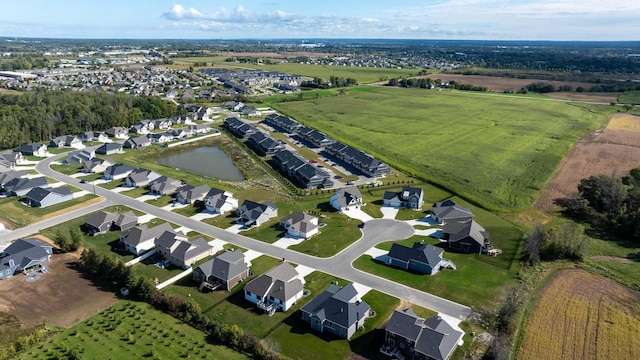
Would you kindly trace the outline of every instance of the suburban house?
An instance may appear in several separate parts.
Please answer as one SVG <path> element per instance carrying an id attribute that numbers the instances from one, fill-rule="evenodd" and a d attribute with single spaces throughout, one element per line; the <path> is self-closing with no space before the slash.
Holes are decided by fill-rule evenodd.
<path id="1" fill-rule="evenodd" d="M 139 124 L 135 124 L 131 126 L 129 130 L 130 132 L 139 135 L 145 135 L 149 134 L 149 128 L 143 125 Z"/>
<path id="2" fill-rule="evenodd" d="M 158 195 L 171 195 L 175 193 L 177 189 L 183 185 L 183 181 L 174 179 L 165 176 L 161 176 L 149 182 L 148 186 L 150 191 L 150 193 Z"/>
<path id="3" fill-rule="evenodd" d="M 41 157 L 46 157 L 47 155 L 47 146 L 44 144 L 30 143 L 32 144 L 26 144 L 19 147 L 15 150 L 25 155 Z"/>
<path id="4" fill-rule="evenodd" d="M 83 132 L 80 136 L 80 140 L 84 142 L 105 142 L 109 141 L 109 138 L 106 133 L 97 131 L 85 131 L 87 132 Z"/>
<path id="5" fill-rule="evenodd" d="M 147 135 L 147 137 L 151 143 L 156 144 L 162 144 L 173 140 L 173 136 L 169 133 L 168 132 L 164 132 L 162 133 L 151 133 Z"/>
<path id="6" fill-rule="evenodd" d="M 79 164 L 92 159 L 95 157 L 95 150 L 89 149 L 81 149 L 83 150 L 79 150 L 73 151 L 68 154 L 66 162 L 69 164 Z"/>
<path id="7" fill-rule="evenodd" d="M 292 237 L 307 239 L 314 235 L 319 233 L 319 219 L 310 215 L 298 212 L 295 212 L 281 219 L 279 225 L 286 230 L 288 235 Z"/>
<path id="8" fill-rule="evenodd" d="M 176 201 L 182 204 L 192 204 L 196 201 L 203 201 L 211 188 L 205 184 L 196 187 L 188 184 L 183 186 L 176 191 Z"/>
<path id="9" fill-rule="evenodd" d="M 183 139 L 188 137 L 191 135 L 187 128 L 181 128 L 179 129 L 171 129 L 166 132 L 171 135 L 174 139 Z"/>
<path id="10" fill-rule="evenodd" d="M 362 196 L 360 190 L 356 186 L 351 187 L 338 189 L 334 195 L 330 197 L 330 204 L 336 209 L 340 211 L 349 210 L 350 207 L 354 207 L 357 208 L 363 204 Z"/>
<path id="11" fill-rule="evenodd" d="M 353 284 L 349 283 L 343 287 L 333 284 L 326 290 L 305 305 L 301 309 L 302 315 L 302 319 L 306 322 L 310 324 L 312 328 L 322 333 L 328 332 L 349 340 L 356 331 L 363 326 L 366 319 L 370 316 L 371 308 L 367 303 L 362 301 L 358 293 Z"/>
<path id="12" fill-rule="evenodd" d="M 206 210 L 212 213 L 217 214 L 221 214 L 234 209 L 238 208 L 238 199 L 234 198 L 232 193 L 222 190 L 215 188 L 211 188 L 205 196 L 204 199 Z"/>
<path id="13" fill-rule="evenodd" d="M 0 153 L 0 164 L 1 164 L 10 169 L 14 169 L 16 165 L 24 163 L 24 158 L 22 153 L 18 151 L 7 150 Z"/>
<path id="14" fill-rule="evenodd" d="M 167 130 L 171 127 L 172 123 L 171 120 L 167 119 L 157 119 L 150 121 L 153 123 L 154 129 Z"/>
<path id="15" fill-rule="evenodd" d="M 423 191 L 421 188 L 417 188 L 409 186 L 404 186 L 400 192 L 395 192 L 385 191 L 383 201 L 383 206 L 389 206 L 397 208 L 403 207 L 420 210 L 424 204 L 423 197 Z"/>
<path id="16" fill-rule="evenodd" d="M 193 124 L 188 126 L 187 127 L 188 132 L 192 135 L 208 133 L 210 130 L 211 132 L 211 126 L 207 124 Z"/>
<path id="17" fill-rule="evenodd" d="M 47 188 L 35 187 L 28 192 L 25 196 L 24 202 L 29 206 L 34 207 L 40 207 L 42 208 L 53 205 L 73 199 L 73 194 L 68 187 L 63 186 L 56 188 Z"/>
<path id="18" fill-rule="evenodd" d="M 195 282 L 199 283 L 199 290 L 202 291 L 205 289 L 214 290 L 221 288 L 225 290 L 231 290 L 235 285 L 249 277 L 250 273 L 249 265 L 245 261 L 244 253 L 241 251 L 236 251 L 226 250 L 197 267 L 193 272 L 193 278 Z"/>
<path id="19" fill-rule="evenodd" d="M 464 333 L 455 329 L 442 318 L 438 316 L 427 319 L 418 317 L 410 308 L 400 311 L 396 309 L 385 327 L 385 343 L 380 349 L 381 353 L 391 358 L 423 360 L 448 360 L 458 345 L 462 345 L 462 338 Z"/>
<path id="20" fill-rule="evenodd" d="M 391 172 L 390 168 L 384 163 L 376 159 L 372 156 L 361 151 L 346 145 L 339 142 L 335 142 L 325 147 L 326 152 L 334 157 L 351 165 L 362 172 L 366 175 L 372 177 L 379 177 Z"/>
<path id="21" fill-rule="evenodd" d="M 112 229 L 115 230 L 124 231 L 136 226 L 138 222 L 138 218 L 132 211 L 128 211 L 121 214 L 112 212 L 100 211 L 86 219 L 82 227 L 85 233 L 93 236 L 105 233 Z"/>
<path id="22" fill-rule="evenodd" d="M 246 199 L 241 206 L 236 211 L 236 215 L 238 216 L 237 223 L 245 226 L 243 227 L 259 226 L 266 221 L 276 216 L 277 216 L 277 207 L 271 201 L 264 204 L 257 203 Z"/>
<path id="23" fill-rule="evenodd" d="M 48 263 L 53 252 L 53 247 L 35 239 L 19 239 L 8 246 L 4 251 L 0 253 L 0 279 L 5 279 L 13 276 L 16 272 L 20 272 L 35 267 L 39 267 L 46 263 Z"/>
<path id="24" fill-rule="evenodd" d="M 106 143 L 97 148 L 95 151 L 98 154 L 105 155 L 118 154 L 123 152 L 123 148 L 122 144 L 117 143 L 113 142 L 109 142 L 111 143 Z"/>
<path id="25" fill-rule="evenodd" d="M 113 164 L 115 165 L 108 166 L 105 170 L 103 176 L 103 180 L 117 180 L 126 178 L 134 169 L 134 168 L 128 165 L 124 164 Z"/>
<path id="26" fill-rule="evenodd" d="M 111 159 L 106 159 L 94 158 L 83 162 L 83 167 L 82 171 L 86 173 L 100 173 L 105 172 L 108 167 L 114 165 L 114 161 Z"/>
<path id="27" fill-rule="evenodd" d="M 25 171 L 21 170 L 9 170 L 4 172 L 0 172 L 0 187 L 4 187 L 6 183 L 7 183 L 15 179 L 23 178 L 26 177 L 27 173 Z"/>
<path id="28" fill-rule="evenodd" d="M 122 127 L 111 127 L 105 131 L 105 134 L 111 138 L 122 139 L 126 139 L 128 136 L 128 131 L 126 128 Z"/>
<path id="29" fill-rule="evenodd" d="M 447 201 L 438 202 L 433 205 L 431 210 L 431 214 L 435 221 L 439 223 L 466 222 L 472 219 L 473 215 L 470 209 L 461 207 L 451 200 L 445 200 Z"/>
<path id="30" fill-rule="evenodd" d="M 409 270 L 424 274 L 433 275 L 440 271 L 441 268 L 451 267 L 455 270 L 455 265 L 449 260 L 443 258 L 443 250 L 431 245 L 415 242 L 412 248 L 406 247 L 395 242 L 388 253 L 386 260 L 387 265 L 395 266 L 404 270 Z"/>
<path id="31" fill-rule="evenodd" d="M 139 255 L 148 250 L 152 249 L 155 245 L 154 241 L 166 231 L 173 231 L 173 228 L 167 223 L 163 223 L 149 229 L 146 225 L 136 226 L 125 231 L 120 236 L 120 243 L 123 244 L 126 250 L 135 255 Z"/>
<path id="32" fill-rule="evenodd" d="M 49 187 L 48 180 L 43 176 L 32 178 L 15 178 L 11 180 L 4 184 L 4 191 L 8 193 L 11 196 L 23 196 L 36 187 L 46 188 Z"/>
<path id="33" fill-rule="evenodd" d="M 193 123 L 192 119 L 190 116 L 186 116 L 182 115 L 184 116 L 175 116 L 171 118 L 174 124 L 182 124 L 186 125 L 191 124 Z"/>
<path id="34" fill-rule="evenodd" d="M 149 139 L 145 136 L 140 136 L 136 137 L 127 139 L 124 143 L 124 148 L 139 149 L 143 149 L 150 145 L 151 145 L 151 143 Z"/>
<path id="35" fill-rule="evenodd" d="M 302 298 L 304 281 L 294 267 L 286 262 L 284 262 L 249 282 L 244 288 L 244 295 L 246 300 L 255 304 L 271 316 L 278 310 L 286 311 L 300 299 Z"/>
<path id="36" fill-rule="evenodd" d="M 480 225 L 472 219 L 469 219 L 465 222 L 445 222 L 443 229 L 443 239 L 447 241 L 449 248 L 467 253 L 479 253 L 490 248 L 489 233 Z"/>
<path id="37" fill-rule="evenodd" d="M 81 141 L 78 137 L 71 135 L 63 135 L 50 140 L 49 147 L 61 148 L 66 147 L 70 147 L 78 149 L 85 148 Z"/>
<path id="38" fill-rule="evenodd" d="M 136 187 L 145 186 L 157 178 L 161 177 L 161 175 L 153 171 L 141 168 L 137 168 L 132 171 L 125 179 L 126 186 L 132 187 Z"/>
<path id="39" fill-rule="evenodd" d="M 187 237 L 170 230 L 163 233 L 155 239 L 155 245 L 161 255 L 172 264 L 180 268 L 187 269 L 196 262 L 208 256 L 213 255 L 214 251 L 214 247 L 208 244 L 206 240 L 202 237 L 189 242 Z"/>
<path id="40" fill-rule="evenodd" d="M 247 117 L 260 116 L 262 115 L 262 112 L 254 107 L 252 106 L 244 106 L 240 111 L 241 114 L 247 116 Z"/>

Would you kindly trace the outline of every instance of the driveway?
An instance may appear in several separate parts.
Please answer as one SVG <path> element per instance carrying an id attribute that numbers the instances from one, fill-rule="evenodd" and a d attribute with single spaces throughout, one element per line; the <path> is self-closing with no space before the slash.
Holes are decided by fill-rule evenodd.
<path id="1" fill-rule="evenodd" d="M 361 221 L 365 222 L 375 219 L 363 211 L 359 208 L 352 207 L 347 210 L 341 212 L 350 218 L 361 220 Z"/>
<path id="2" fill-rule="evenodd" d="M 383 215 L 383 218 L 388 219 L 395 219 L 396 216 L 399 210 L 399 208 L 392 207 L 388 206 L 382 206 L 381 209 L 380 209 Z"/>

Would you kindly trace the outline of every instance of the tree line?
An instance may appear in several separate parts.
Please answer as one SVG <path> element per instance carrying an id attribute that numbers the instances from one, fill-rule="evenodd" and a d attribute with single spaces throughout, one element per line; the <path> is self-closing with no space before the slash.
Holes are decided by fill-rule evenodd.
<path id="1" fill-rule="evenodd" d="M 314 77 L 313 80 L 307 81 L 301 83 L 301 87 L 308 88 L 320 88 L 318 89 L 337 88 L 353 86 L 358 84 L 356 79 L 352 78 L 345 78 L 331 75 L 328 80 L 323 79 L 318 77 Z"/>
<path id="2" fill-rule="evenodd" d="M 147 119 L 167 118 L 185 112 L 174 103 L 166 101 L 157 97 L 131 96 L 122 94 L 102 93 L 79 93 L 67 91 L 40 91 L 24 93 L 17 95 L 0 95 L 0 149 L 14 148 L 26 143 L 47 141 L 54 137 L 69 134 L 78 134 L 85 131 L 102 131 L 114 126 L 128 127 L 140 120 Z"/>
<path id="3" fill-rule="evenodd" d="M 25 70 L 48 68 L 51 65 L 49 61 L 46 57 L 24 56 L 17 56 L 19 57 L 14 57 L 7 60 L 0 61 L 0 70 L 2 71 Z"/>

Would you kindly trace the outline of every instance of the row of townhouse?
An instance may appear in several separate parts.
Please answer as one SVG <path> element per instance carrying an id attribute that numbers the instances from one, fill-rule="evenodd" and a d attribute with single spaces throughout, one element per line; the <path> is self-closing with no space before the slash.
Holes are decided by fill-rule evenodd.
<path id="1" fill-rule="evenodd" d="M 332 188 L 335 184 L 331 181 L 329 173 L 320 170 L 298 155 L 296 153 L 289 150 L 282 150 L 277 152 L 272 156 L 271 161 L 273 166 L 281 171 L 285 175 L 304 188 Z"/>
<path id="2" fill-rule="evenodd" d="M 294 120 L 284 116 L 275 113 L 269 115 L 264 119 L 264 123 L 274 127 L 276 127 L 286 131 L 286 132 L 298 134 L 303 139 L 318 147 L 323 148 L 332 144 L 335 143 L 335 140 L 321 132 L 315 129 L 305 126 Z"/>

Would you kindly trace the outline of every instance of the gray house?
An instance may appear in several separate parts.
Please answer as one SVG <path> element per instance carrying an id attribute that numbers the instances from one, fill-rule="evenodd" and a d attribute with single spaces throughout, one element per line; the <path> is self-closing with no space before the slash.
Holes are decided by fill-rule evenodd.
<path id="1" fill-rule="evenodd" d="M 83 162 L 83 172 L 88 173 L 101 173 L 105 172 L 108 167 L 114 165 L 114 161 L 111 159 L 106 159 L 94 158 Z"/>
<path id="2" fill-rule="evenodd" d="M 24 178 L 27 174 L 25 171 L 21 170 L 11 170 L 4 172 L 0 172 L 0 187 L 4 187 L 6 183 L 7 183 L 14 179 Z"/>
<path id="3" fill-rule="evenodd" d="M 197 201 L 203 201 L 211 188 L 206 184 L 195 187 L 191 185 L 186 185 L 178 189 L 176 193 L 176 199 L 179 203 L 184 204 L 191 204 Z"/>
<path id="4" fill-rule="evenodd" d="M 219 288 L 230 290 L 238 283 L 249 277 L 250 273 L 249 267 L 245 260 L 244 254 L 240 251 L 233 251 L 227 250 L 215 256 L 198 267 L 193 272 L 193 280 L 200 284 L 198 289 L 202 291 L 205 289 L 215 290 Z"/>
<path id="5" fill-rule="evenodd" d="M 122 145 L 118 143 L 110 142 L 111 143 L 106 143 L 97 148 L 96 151 L 97 154 L 108 155 L 120 153 L 124 152 L 123 151 L 123 147 Z"/>
<path id="6" fill-rule="evenodd" d="M 40 207 L 42 208 L 53 205 L 73 199 L 73 194 L 69 188 L 64 186 L 57 188 L 46 188 L 36 187 L 30 190 L 26 195 L 24 200 L 26 204 L 32 207 Z"/>
<path id="7" fill-rule="evenodd" d="M 103 175 L 103 180 L 116 180 L 125 178 L 135 169 L 129 165 L 123 164 L 115 164 L 106 168 Z"/>
<path id="8" fill-rule="evenodd" d="M 354 286 L 351 283 L 342 287 L 333 284 L 326 290 L 301 308 L 302 315 L 302 319 L 306 322 L 310 324 L 312 328 L 322 333 L 328 332 L 349 340 L 355 331 L 363 326 L 365 321 L 370 315 L 371 306 L 361 300 Z"/>
<path id="9" fill-rule="evenodd" d="M 338 189 L 334 195 L 330 197 L 330 204 L 335 208 L 340 211 L 347 210 L 351 207 L 357 208 L 363 204 L 362 196 L 360 190 L 355 186 L 342 189 Z"/>
<path id="10" fill-rule="evenodd" d="M 17 272 L 40 266 L 49 262 L 53 251 L 53 247 L 35 239 L 19 239 L 7 247 L 0 255 L 0 279 L 5 279 L 11 277 Z"/>
<path id="11" fill-rule="evenodd" d="M 79 164 L 92 159 L 95 157 L 95 151 L 91 149 L 81 149 L 83 150 L 78 150 L 70 152 L 67 157 L 67 160 L 66 160 L 68 164 Z"/>
<path id="12" fill-rule="evenodd" d="M 155 240 L 166 231 L 170 231 L 173 232 L 173 229 L 169 223 L 163 223 L 149 229 L 146 225 L 136 226 L 131 228 L 120 235 L 120 243 L 124 245 L 125 249 L 135 255 L 139 255 L 155 246 Z"/>
<path id="13" fill-rule="evenodd" d="M 292 265 L 286 262 L 284 262 L 249 282 L 244 288 L 244 295 L 246 300 L 255 304 L 271 316 L 278 310 L 286 311 L 300 299 L 302 298 L 303 292 L 304 280 Z"/>
<path id="14" fill-rule="evenodd" d="M 396 243 L 393 244 L 387 256 L 387 264 L 393 266 L 406 270 L 409 270 L 429 275 L 433 275 L 440 271 L 441 268 L 450 267 L 455 269 L 455 265 L 449 260 L 442 258 L 443 250 L 428 244 L 422 244 L 416 241 L 412 248 L 406 247 Z"/>
<path id="15" fill-rule="evenodd" d="M 127 230 L 137 225 L 138 221 L 138 217 L 131 211 L 128 211 L 121 214 L 103 211 L 99 211 L 85 220 L 83 227 L 86 234 L 95 235 L 105 233 L 112 229 L 122 231 Z"/>
<path id="16" fill-rule="evenodd" d="M 182 181 L 174 179 L 165 176 L 161 176 L 148 183 L 149 189 L 152 194 L 163 195 L 170 195 L 176 192 L 177 189 L 182 185 Z"/>
<path id="17" fill-rule="evenodd" d="M 468 253 L 480 253 L 489 248 L 489 233 L 485 231 L 485 229 L 472 219 L 470 219 L 465 222 L 446 222 L 443 228 L 443 239 L 447 240 L 449 247 L 453 249 Z"/>
<path id="18" fill-rule="evenodd" d="M 246 227 L 259 226 L 266 221 L 276 216 L 277 216 L 277 207 L 271 201 L 264 204 L 257 203 L 246 199 L 241 206 L 235 211 L 238 218 L 236 221 L 238 224 L 242 224 Z"/>
<path id="19" fill-rule="evenodd" d="M 47 153 L 47 146 L 43 144 L 31 143 L 23 145 L 16 149 L 16 150 L 24 155 L 36 156 L 41 157 L 45 157 Z"/>
<path id="20" fill-rule="evenodd" d="M 4 185 L 4 190 L 12 196 L 23 196 L 25 195 L 34 188 L 37 187 L 45 188 L 49 186 L 47 179 L 42 176 L 41 177 L 31 178 L 15 178 L 11 180 Z"/>
<path id="21" fill-rule="evenodd" d="M 214 247 L 208 244 L 204 238 L 200 238 L 190 241 L 185 236 L 178 234 L 173 231 L 166 231 L 155 239 L 155 245 L 161 255 L 167 260 L 178 267 L 186 269 L 198 261 L 208 256 L 213 255 Z"/>
<path id="22" fill-rule="evenodd" d="M 432 205 L 431 214 L 435 221 L 442 223 L 461 222 L 466 222 L 472 219 L 473 215 L 470 209 L 461 207 L 451 200 L 445 200 L 447 201 L 438 202 Z"/>
<path id="23" fill-rule="evenodd" d="M 145 186 L 156 179 L 162 176 L 161 175 L 150 170 L 139 168 L 135 169 L 126 177 L 125 182 L 127 186 L 132 187 L 136 187 Z"/>
<path id="24" fill-rule="evenodd" d="M 124 148 L 139 149 L 143 149 L 150 145 L 151 145 L 150 139 L 145 136 L 137 136 L 139 137 L 135 137 L 127 139 L 124 143 Z"/>
<path id="25" fill-rule="evenodd" d="M 422 360 L 448 360 L 458 345 L 462 345 L 463 333 L 455 329 L 443 319 L 438 316 L 427 319 L 418 317 L 410 308 L 402 311 L 396 310 L 385 327 L 385 343 L 380 349 L 381 353 L 391 358 Z"/>
<path id="26" fill-rule="evenodd" d="M 400 192 L 395 192 L 385 191 L 383 201 L 383 205 L 387 206 L 398 207 L 403 207 L 420 210 L 424 204 L 423 197 L 423 191 L 421 188 L 417 188 L 409 186 L 404 186 Z"/>

